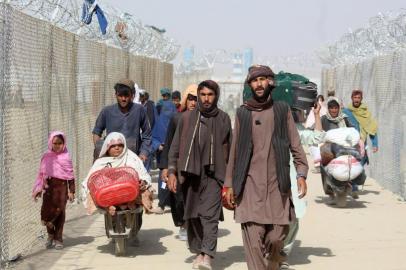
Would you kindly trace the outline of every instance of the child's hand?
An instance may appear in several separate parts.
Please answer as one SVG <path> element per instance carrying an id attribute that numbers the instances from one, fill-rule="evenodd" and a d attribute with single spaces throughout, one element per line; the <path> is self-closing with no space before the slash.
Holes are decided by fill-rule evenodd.
<path id="1" fill-rule="evenodd" d="M 71 203 L 73 203 L 73 202 L 75 198 L 75 194 L 70 192 L 68 194 L 68 198 Z"/>
<path id="2" fill-rule="evenodd" d="M 37 192 L 32 195 L 34 196 L 32 196 L 34 201 L 37 202 L 38 200 L 38 198 L 40 198 L 42 194 L 42 191 L 37 191 Z"/>

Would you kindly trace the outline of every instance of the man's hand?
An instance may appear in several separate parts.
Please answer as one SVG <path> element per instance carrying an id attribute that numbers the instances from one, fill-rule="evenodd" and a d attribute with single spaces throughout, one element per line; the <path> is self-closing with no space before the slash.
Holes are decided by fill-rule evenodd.
<path id="1" fill-rule="evenodd" d="M 166 183 L 168 180 L 168 169 L 163 169 L 161 175 L 161 180 Z"/>
<path id="2" fill-rule="evenodd" d="M 319 115 L 321 107 L 319 103 L 320 102 L 316 102 L 314 108 L 314 110 L 313 111 L 315 116 L 318 115 Z"/>
<path id="3" fill-rule="evenodd" d="M 142 154 L 140 154 L 139 157 L 143 162 L 145 162 L 149 159 L 148 158 L 146 155 Z"/>
<path id="4" fill-rule="evenodd" d="M 101 136 L 94 134 L 93 134 L 92 138 L 93 136 L 93 142 L 95 146 L 96 144 L 100 139 L 101 141 Z"/>
<path id="5" fill-rule="evenodd" d="M 175 174 L 170 174 L 167 181 L 167 186 L 170 191 L 174 193 L 178 192 L 177 191 L 177 176 L 176 178 Z"/>
<path id="6" fill-rule="evenodd" d="M 372 149 L 373 153 L 374 153 L 378 152 L 379 148 L 377 147 L 373 147 Z"/>
<path id="7" fill-rule="evenodd" d="M 235 198 L 233 190 L 234 189 L 230 187 L 228 188 L 227 189 L 225 197 L 226 195 L 226 201 L 228 205 L 231 209 L 234 209 L 235 207 Z"/>
<path id="8" fill-rule="evenodd" d="M 297 180 L 298 191 L 299 195 L 299 199 L 301 199 L 306 196 L 307 190 L 307 185 L 306 181 L 304 177 L 299 177 Z"/>
<path id="9" fill-rule="evenodd" d="M 68 198 L 71 203 L 73 203 L 73 202 L 75 198 L 75 194 L 70 192 L 68 192 Z"/>
<path id="10" fill-rule="evenodd" d="M 164 147 L 163 143 L 162 145 L 161 143 L 158 149 L 159 151 L 163 151 Z"/>

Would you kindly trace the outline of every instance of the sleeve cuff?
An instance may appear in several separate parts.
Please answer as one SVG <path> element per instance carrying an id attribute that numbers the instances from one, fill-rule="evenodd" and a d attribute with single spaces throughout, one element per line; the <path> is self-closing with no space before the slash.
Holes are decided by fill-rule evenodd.
<path id="1" fill-rule="evenodd" d="M 168 168 L 168 175 L 172 174 L 176 175 L 176 170 L 173 168 Z"/>
<path id="2" fill-rule="evenodd" d="M 306 175 L 301 173 L 297 173 L 296 179 L 298 180 L 300 177 L 303 177 L 306 181 L 307 177 Z"/>
<path id="3" fill-rule="evenodd" d="M 101 136 L 103 132 L 102 130 L 98 129 L 94 128 L 96 129 L 93 129 L 92 134 L 96 135 L 100 137 L 101 137 Z"/>

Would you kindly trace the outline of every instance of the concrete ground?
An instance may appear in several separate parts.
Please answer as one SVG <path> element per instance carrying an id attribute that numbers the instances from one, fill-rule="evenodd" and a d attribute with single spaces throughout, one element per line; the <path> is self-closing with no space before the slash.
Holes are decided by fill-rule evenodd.
<path id="1" fill-rule="evenodd" d="M 348 207 L 343 209 L 326 205 L 319 174 L 310 174 L 308 181 L 309 192 L 307 197 L 308 207 L 306 216 L 301 220 L 299 233 L 289 261 L 292 269 L 333 270 L 337 269 L 399 270 L 406 270 L 406 204 L 391 193 L 383 189 L 373 179 L 368 179 L 359 199 L 355 200 L 348 198 Z M 178 270 L 191 269 L 192 256 L 187 249 L 186 243 L 177 239 L 177 230 L 173 225 L 170 213 L 160 215 L 144 215 L 144 225 L 139 235 L 140 243 L 139 247 L 130 247 L 126 257 L 114 257 L 111 241 L 105 236 L 103 215 L 83 216 L 68 221 L 65 226 L 65 249 L 61 251 L 41 249 L 35 253 L 27 256 L 12 267 L 18 269 L 86 270 L 91 269 L 174 269 Z M 213 269 L 247 269 L 245 261 L 239 225 L 234 223 L 232 212 L 225 209 L 225 221 L 220 224 L 217 255 Z"/>

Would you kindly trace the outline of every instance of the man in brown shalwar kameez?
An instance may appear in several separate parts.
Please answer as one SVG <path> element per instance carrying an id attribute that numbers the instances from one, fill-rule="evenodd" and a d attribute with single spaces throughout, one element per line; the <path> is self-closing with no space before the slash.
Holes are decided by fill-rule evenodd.
<path id="1" fill-rule="evenodd" d="M 176 185 L 178 180 L 184 194 L 185 209 L 184 218 L 186 225 L 189 248 L 196 256 L 193 265 L 193 269 L 211 269 L 211 261 L 216 254 L 218 226 L 219 222 L 222 217 L 221 191 L 225 177 L 226 167 L 231 140 L 231 122 L 229 116 L 217 107 L 219 96 L 219 85 L 213 81 L 208 80 L 200 83 L 197 90 L 198 104 L 197 110 L 184 112 L 179 121 L 170 149 L 168 159 L 168 187 L 171 191 L 176 192 Z M 175 178 L 178 171 L 179 179 Z"/>
<path id="2" fill-rule="evenodd" d="M 224 187 L 228 188 L 225 198 L 230 207 L 235 207 L 235 221 L 241 224 L 243 240 L 248 268 L 252 270 L 279 269 L 279 264 L 283 258 L 282 250 L 284 241 L 289 229 L 289 225 L 295 218 L 290 188 L 289 165 L 291 151 L 297 173 L 297 178 L 300 197 L 305 196 L 307 188 L 305 179 L 308 171 L 306 156 L 300 142 L 300 138 L 288 105 L 282 102 L 272 102 L 271 93 L 274 86 L 274 74 L 268 66 L 252 66 L 249 71 L 246 81 L 250 86 L 254 96 L 238 108 L 235 124 L 233 139 Z"/>

